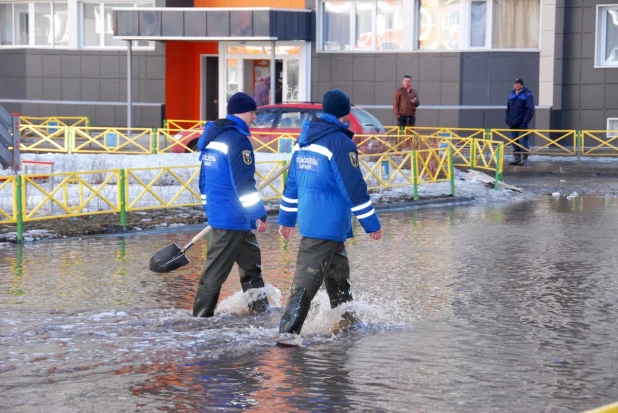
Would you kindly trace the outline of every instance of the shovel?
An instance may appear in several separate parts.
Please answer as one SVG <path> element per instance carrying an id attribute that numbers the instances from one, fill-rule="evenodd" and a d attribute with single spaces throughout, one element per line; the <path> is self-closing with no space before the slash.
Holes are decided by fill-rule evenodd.
<path id="1" fill-rule="evenodd" d="M 160 250 L 153 255 L 150 261 L 150 270 L 157 273 L 168 273 L 186 265 L 191 261 L 189 259 L 185 254 L 187 250 L 191 247 L 199 240 L 212 230 L 212 227 L 208 226 L 192 238 L 192 240 L 181 249 L 176 243 L 173 243 Z M 289 168 L 289 163 L 280 168 L 270 177 L 259 184 L 256 190 L 260 191 L 271 183 Z"/>

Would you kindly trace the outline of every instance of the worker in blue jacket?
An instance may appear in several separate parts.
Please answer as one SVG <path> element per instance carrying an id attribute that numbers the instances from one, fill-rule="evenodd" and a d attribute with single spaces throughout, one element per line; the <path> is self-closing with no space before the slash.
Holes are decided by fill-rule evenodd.
<path id="1" fill-rule="evenodd" d="M 193 317 L 209 317 L 213 316 L 222 285 L 227 278 L 235 262 L 238 264 L 242 289 L 245 291 L 264 287 L 261 269 L 261 252 L 253 228 L 263 233 L 267 228 L 267 211 L 256 189 L 254 152 L 248 137 L 250 135 L 249 126 L 255 118 L 256 103 L 252 97 L 240 92 L 233 95 L 226 106 L 228 114 L 224 119 L 208 122 L 198 143 L 201 165 L 199 184 L 202 200 L 212 232 L 208 248 L 206 264 L 202 272 L 193 307 Z M 250 305 L 250 311 L 257 313 L 267 310 L 269 306 L 265 293 L 260 293 Z"/>
<path id="2" fill-rule="evenodd" d="M 531 121 L 535 113 L 535 107 L 533 95 L 524 85 L 523 79 L 516 79 L 514 82 L 514 88 L 509 97 L 505 117 L 505 123 L 512 129 L 511 134 L 513 145 L 513 161 L 508 163 L 511 165 L 527 165 L 529 150 L 529 134 L 522 131 L 528 128 Z M 521 137 L 522 133 L 526 135 Z"/>
<path id="3" fill-rule="evenodd" d="M 340 90 L 329 90 L 323 97 L 323 112 L 318 119 L 303 124 L 302 131 L 293 150 L 291 165 L 280 205 L 279 222 L 281 236 L 289 240 L 298 219 L 301 238 L 291 293 L 280 323 L 280 333 L 300 333 L 312 300 L 324 280 L 332 309 L 352 299 L 349 264 L 344 242 L 352 236 L 352 214 L 356 217 L 373 240 L 381 239 L 381 224 L 373 207 L 359 164 L 357 146 L 352 140 L 353 134 L 346 125 L 351 106 L 348 96 Z M 353 319 L 352 313 L 345 313 L 344 322 L 347 315 Z"/>

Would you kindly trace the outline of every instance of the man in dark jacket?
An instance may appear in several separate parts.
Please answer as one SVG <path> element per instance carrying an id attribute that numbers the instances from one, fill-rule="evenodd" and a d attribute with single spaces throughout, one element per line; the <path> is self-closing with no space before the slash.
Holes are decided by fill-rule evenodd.
<path id="1" fill-rule="evenodd" d="M 318 119 L 304 123 L 292 156 L 290 168 L 280 206 L 279 223 L 281 236 L 288 240 L 298 219 L 299 230 L 302 237 L 297 258 L 296 269 L 289 299 L 280 323 L 280 333 L 300 334 L 312 300 L 324 280 L 332 309 L 351 300 L 350 269 L 344 242 L 353 236 L 351 219 L 353 214 L 373 240 L 381 239 L 381 226 L 372 204 L 359 164 L 357 147 L 352 140 L 353 134 L 345 124 L 351 109 L 350 99 L 341 90 L 330 90 L 323 97 L 323 112 Z M 350 312 L 344 314 L 344 321 L 354 321 Z"/>
<path id="2" fill-rule="evenodd" d="M 254 98 L 258 107 L 268 104 L 269 95 L 271 86 L 271 77 L 266 77 L 263 82 L 257 83 L 255 89 L 254 94 Z"/>
<path id="3" fill-rule="evenodd" d="M 227 117 L 208 123 L 198 143 L 201 165 L 199 184 L 203 204 L 207 214 L 209 225 L 213 228 L 207 254 L 207 260 L 201 276 L 193 307 L 193 317 L 212 317 L 218 300 L 221 286 L 227 278 L 235 262 L 238 264 L 242 289 L 246 290 L 264 288 L 264 283 L 261 271 L 261 252 L 253 228 L 263 233 L 267 228 L 267 214 L 263 203 L 256 189 L 254 153 L 248 137 L 250 135 L 249 126 L 255 118 L 256 103 L 252 97 L 244 93 L 240 92 L 233 95 L 227 105 Z M 249 309 L 255 313 L 267 310 L 269 306 L 265 293 L 261 291 L 250 304 Z"/>
<path id="4" fill-rule="evenodd" d="M 513 161 L 508 163 L 511 165 L 526 165 L 529 151 L 529 134 L 526 134 L 520 138 L 523 130 L 528 129 L 529 124 L 533 117 L 535 112 L 534 98 L 531 92 L 525 87 L 522 79 L 516 79 L 514 83 L 514 88 L 509 97 L 505 117 L 506 124 L 512 129 L 511 136 L 513 143 Z"/>

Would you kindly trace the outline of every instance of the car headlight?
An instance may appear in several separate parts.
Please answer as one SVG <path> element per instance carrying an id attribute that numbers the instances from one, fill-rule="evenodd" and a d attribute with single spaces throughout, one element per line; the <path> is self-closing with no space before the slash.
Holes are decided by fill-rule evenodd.
<path id="1" fill-rule="evenodd" d="M 178 133 L 174 135 L 173 138 L 178 141 L 178 140 L 182 139 L 183 136 L 182 133 Z"/>

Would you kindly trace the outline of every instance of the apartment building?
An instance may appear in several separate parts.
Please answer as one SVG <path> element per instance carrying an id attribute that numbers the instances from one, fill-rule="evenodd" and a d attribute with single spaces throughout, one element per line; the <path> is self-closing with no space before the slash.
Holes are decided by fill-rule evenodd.
<path id="1" fill-rule="evenodd" d="M 354 104 L 372 111 L 384 124 L 394 124 L 391 106 L 393 94 L 405 74 L 411 75 L 421 102 L 417 118 L 418 126 L 483 127 L 503 127 L 504 109 L 514 78 L 522 78 L 536 97 L 537 113 L 532 127 L 543 129 L 618 129 L 618 3 L 610 1 L 566 0 L 227 0 L 83 1 L 29 2 L 0 0 L 0 104 L 11 110 L 32 116 L 87 115 L 97 125 L 123 125 L 127 124 L 128 46 L 130 41 L 133 126 L 159 127 L 164 119 L 209 119 L 224 114 L 226 99 L 238 89 L 251 94 L 256 84 L 271 75 L 277 101 L 319 101 L 325 90 L 340 88 L 350 95 Z"/>

